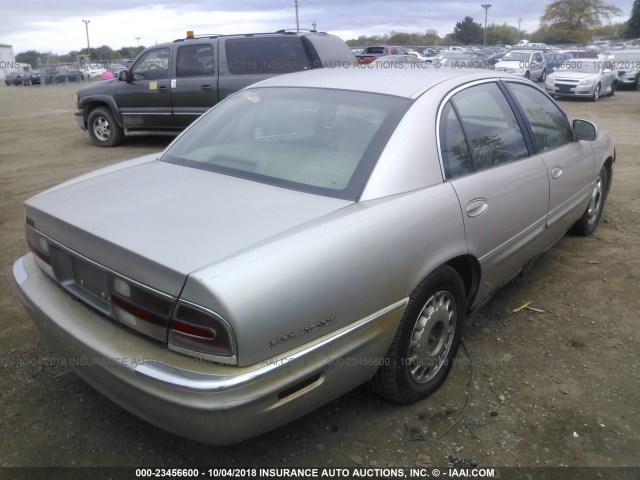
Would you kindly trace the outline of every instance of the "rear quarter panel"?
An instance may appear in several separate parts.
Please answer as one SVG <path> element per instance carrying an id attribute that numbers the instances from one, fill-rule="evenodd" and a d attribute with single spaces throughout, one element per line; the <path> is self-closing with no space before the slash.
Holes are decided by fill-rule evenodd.
<path id="1" fill-rule="evenodd" d="M 214 310 L 228 320 L 236 333 L 239 365 L 245 366 L 284 352 L 357 321 L 407 297 L 428 273 L 451 258 L 466 252 L 464 229 L 459 204 L 451 185 L 443 183 L 406 194 L 354 204 L 240 255 L 192 274 L 188 279 L 181 297 Z M 271 340 L 302 329 L 328 318 L 334 318 L 328 326 L 272 347 Z M 386 347 L 379 355 L 386 355 Z"/>

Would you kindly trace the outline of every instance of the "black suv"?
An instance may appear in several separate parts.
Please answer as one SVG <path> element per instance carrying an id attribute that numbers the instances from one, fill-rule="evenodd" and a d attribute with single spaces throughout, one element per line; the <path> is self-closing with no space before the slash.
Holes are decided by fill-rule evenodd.
<path id="1" fill-rule="evenodd" d="M 76 96 L 77 111 L 75 115 L 80 128 L 87 131 L 95 144 L 104 147 L 116 146 L 122 141 L 124 134 L 174 134 L 185 128 L 209 108 L 233 93 L 247 86 L 272 76 L 291 72 L 328 66 L 343 67 L 355 64 L 355 57 L 347 45 L 336 36 L 321 32 L 302 32 L 279 31 L 274 33 L 188 37 L 148 48 L 138 56 L 128 70 L 120 72 L 118 78 L 97 83 L 79 90 Z"/>

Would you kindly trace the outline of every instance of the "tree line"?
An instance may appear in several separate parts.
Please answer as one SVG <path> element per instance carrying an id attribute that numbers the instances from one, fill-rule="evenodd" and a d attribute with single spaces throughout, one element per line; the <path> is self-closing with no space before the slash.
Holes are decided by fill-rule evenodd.
<path id="1" fill-rule="evenodd" d="M 41 65 L 54 64 L 76 63 L 80 55 L 87 55 L 87 48 L 80 51 L 72 51 L 63 55 L 56 55 L 49 53 L 32 50 L 19 53 L 14 57 L 17 62 L 30 64 L 35 67 Z M 90 49 L 90 57 L 92 62 L 106 62 L 112 60 L 134 58 L 145 48 L 144 46 L 134 47 L 123 47 L 117 50 L 114 50 L 106 45 L 99 47 Z"/>
<path id="2" fill-rule="evenodd" d="M 600 0 L 557 0 L 547 4 L 538 29 L 533 32 L 519 31 L 516 27 L 506 24 L 499 25 L 492 23 L 486 27 L 487 45 L 512 45 L 525 38 L 532 42 L 555 44 L 560 43 L 589 43 L 594 37 L 613 38 L 640 38 L 640 0 L 635 0 L 629 21 L 611 24 L 610 18 L 621 14 L 621 10 L 617 7 Z M 480 44 L 484 42 L 485 27 L 467 15 L 463 20 L 456 23 L 453 32 L 441 38 L 435 30 L 427 30 L 424 34 L 416 33 L 392 32 L 388 35 L 361 36 L 348 40 L 347 44 L 354 47 L 379 44 L 412 45 L 457 45 Z"/>

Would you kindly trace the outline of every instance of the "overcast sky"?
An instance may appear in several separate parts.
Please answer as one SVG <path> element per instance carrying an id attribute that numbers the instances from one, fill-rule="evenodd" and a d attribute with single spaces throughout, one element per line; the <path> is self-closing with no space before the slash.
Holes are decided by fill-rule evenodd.
<path id="1" fill-rule="evenodd" d="M 138 42 L 146 46 L 183 37 L 186 30 L 191 29 L 197 34 L 266 32 L 295 27 L 294 0 L 109 0 L 105 1 L 83 0 L 31 0 L 23 1 L 1 0 L 0 5 L 0 43 L 12 45 L 15 54 L 28 50 L 62 54 L 87 47 L 84 20 L 89 20 L 89 39 L 92 47 L 107 45 L 115 49 L 125 46 L 136 46 Z M 468 15 L 484 25 L 483 1 L 397 0 L 299 0 L 300 28 L 312 29 L 312 23 L 316 22 L 318 30 L 334 33 L 346 40 L 360 35 L 384 34 L 392 31 L 419 32 L 434 28 L 441 37 L 452 32 L 456 22 Z M 517 28 L 520 17 L 522 30 L 531 32 L 537 29 L 546 4 L 544 0 L 525 2 L 510 0 L 495 0 L 488 12 L 488 23 L 508 24 Z M 616 22 L 629 20 L 633 0 L 608 0 L 624 13 L 611 21 Z"/>

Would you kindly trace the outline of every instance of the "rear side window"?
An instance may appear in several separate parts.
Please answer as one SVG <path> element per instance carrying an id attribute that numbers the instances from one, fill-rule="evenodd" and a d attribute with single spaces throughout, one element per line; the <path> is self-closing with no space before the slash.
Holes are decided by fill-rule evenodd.
<path id="1" fill-rule="evenodd" d="M 460 122 L 470 150 L 475 170 L 482 170 L 501 164 L 527 157 L 529 154 L 521 128 L 510 106 L 499 87 L 494 83 L 487 83 L 468 88 L 454 95 L 450 101 Z"/>
<path id="2" fill-rule="evenodd" d="M 470 151 L 457 115 L 452 107 L 449 101 L 443 109 L 440 122 L 440 142 L 444 171 L 446 178 L 450 179 L 474 172 L 474 167 Z"/>
<path id="3" fill-rule="evenodd" d="M 303 46 L 300 37 L 286 37 L 263 37 L 228 39 L 225 43 L 227 61 L 230 74 L 279 74 L 304 70 L 312 66 Z"/>
<path id="4" fill-rule="evenodd" d="M 210 44 L 203 44 L 199 45 L 194 45 L 182 46 L 178 48 L 177 55 L 176 73 L 178 78 L 183 77 L 189 77 L 211 75 L 214 73 L 214 59 L 213 46 Z"/>
<path id="5" fill-rule="evenodd" d="M 542 152 L 553 149 L 574 141 L 573 133 L 568 120 L 561 110 L 544 94 L 536 88 L 525 85 L 513 83 L 509 83 L 508 86 L 511 91 L 524 112 L 534 134 L 536 147 L 538 152 Z"/>

